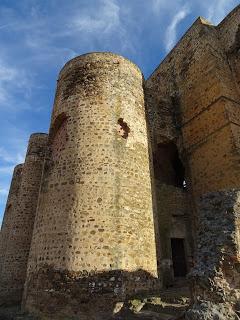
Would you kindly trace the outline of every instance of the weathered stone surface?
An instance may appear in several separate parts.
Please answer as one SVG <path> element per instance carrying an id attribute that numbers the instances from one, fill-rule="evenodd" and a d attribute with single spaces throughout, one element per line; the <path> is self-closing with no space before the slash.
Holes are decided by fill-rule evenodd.
<path id="1" fill-rule="evenodd" d="M 1 276 L 1 271 L 3 267 L 4 263 L 6 250 L 8 245 L 10 235 L 12 227 L 15 217 L 14 213 L 17 208 L 17 204 L 19 192 L 21 184 L 22 172 L 23 168 L 23 164 L 18 164 L 14 169 L 10 188 L 4 214 L 4 218 L 2 223 L 0 235 L 0 279 L 2 279 Z"/>
<path id="2" fill-rule="evenodd" d="M 121 297 L 129 292 L 137 292 L 154 289 L 154 282 L 158 282 L 155 241 L 155 234 L 152 210 L 152 201 L 147 134 L 141 72 L 133 63 L 119 56 L 108 53 L 94 53 L 78 57 L 67 63 L 60 73 L 50 129 L 48 152 L 45 164 L 37 214 L 30 253 L 26 286 L 26 308 L 31 311 L 47 312 L 49 305 L 55 308 L 56 313 L 63 307 L 67 307 L 69 314 L 76 312 L 89 317 L 89 312 L 97 313 L 103 302 L 111 311 L 113 302 L 107 297 L 108 293 Z M 70 280 L 72 285 L 64 289 L 64 283 L 68 282 L 64 276 L 62 289 L 57 298 L 45 290 L 54 290 L 56 282 L 48 273 L 47 269 L 52 270 L 61 283 L 62 275 L 77 272 L 86 276 Z M 89 295 L 84 308 L 81 302 L 85 298 L 85 290 L 92 291 L 92 299 Z M 120 271 L 129 275 L 130 280 L 117 276 Z M 139 271 L 137 279 L 130 277 Z M 98 299 L 94 299 L 94 294 L 99 291 Z M 102 274 L 106 274 L 107 280 L 103 281 Z M 40 274 L 47 277 L 39 280 Z M 63 304 L 64 299 L 68 301 L 67 305 Z M 147 273 L 150 281 L 143 275 Z"/>
<path id="3" fill-rule="evenodd" d="M 24 166 L 16 205 L 12 214 L 6 209 L 3 227 L 0 234 L 1 282 L 0 294 L 4 302 L 9 292 L 12 302 L 21 300 L 22 287 L 25 280 L 24 307 L 36 314 L 50 318 L 104 319 L 121 308 L 123 302 L 137 293 L 155 291 L 161 282 L 166 287 L 178 282 L 184 287 L 187 283 L 185 278 L 175 281 L 180 276 L 184 276 L 194 266 L 190 274 L 192 294 L 191 306 L 186 315 L 188 320 L 236 319 L 239 311 L 240 269 L 239 243 L 240 137 L 240 54 L 240 6 L 237 6 L 217 27 L 199 17 L 174 48 L 145 82 L 138 67 L 122 57 L 109 53 L 95 53 L 83 55 L 68 62 L 60 73 L 55 100 L 47 146 L 45 135 L 42 147 L 36 148 L 35 143 L 31 144 Z M 25 281 L 27 258 L 29 254 L 27 281 Z M 45 158 L 42 178 L 41 169 Z M 38 202 L 37 217 L 34 217 Z M 35 223 L 32 240 L 33 221 Z"/>
<path id="4" fill-rule="evenodd" d="M 237 190 L 228 190 L 202 195 L 198 203 L 198 228 L 196 242 L 197 246 L 196 251 L 196 265 L 189 274 L 192 284 L 192 292 L 195 302 L 188 314 L 189 320 L 193 314 L 193 319 L 213 319 L 213 315 L 218 319 L 238 319 L 235 312 L 240 296 L 240 272 L 239 249 L 239 231 L 238 226 L 240 214 L 240 192 Z M 218 312 L 222 317 L 217 318 Z"/>
<path id="5" fill-rule="evenodd" d="M 159 235 L 161 252 L 166 254 L 170 245 L 170 236 L 173 224 L 170 228 L 171 212 L 164 203 L 168 203 L 168 208 L 174 207 L 171 194 L 165 192 L 169 187 L 170 181 L 169 177 L 175 174 L 173 166 L 169 168 L 169 163 L 172 159 L 167 146 L 173 145 L 177 146 L 180 158 L 185 168 L 184 176 L 188 198 L 188 214 L 191 218 L 188 230 L 192 231 L 186 238 L 191 242 L 194 238 L 195 256 L 195 266 L 191 274 L 194 283 L 193 298 L 194 306 L 188 314 L 189 318 L 210 319 L 217 317 L 218 311 L 232 309 L 225 315 L 226 319 L 231 319 L 230 313 L 236 316 L 234 309 L 239 296 L 239 280 L 238 265 L 239 261 L 238 226 L 238 201 L 236 193 L 240 186 L 239 117 L 240 94 L 239 90 L 240 62 L 239 49 L 240 5 L 217 26 L 213 26 L 202 18 L 197 19 L 181 40 L 157 68 L 145 83 L 145 95 L 147 103 L 147 111 L 152 147 L 153 161 L 161 146 L 161 151 L 158 157 L 159 161 L 154 166 L 154 177 L 160 181 L 155 186 L 155 194 L 157 205 L 157 211 L 162 214 L 158 222 L 160 229 Z M 209 310 L 209 315 L 199 307 L 200 301 L 206 304 L 204 308 Z M 199 208 L 197 204 L 200 196 L 204 196 Z M 163 279 L 165 283 L 169 281 L 169 275 L 165 275 Z M 168 177 L 161 175 L 161 171 L 168 171 Z M 214 317 L 213 310 L 218 310 Z M 171 265 L 171 258 L 167 260 Z M 183 205 L 180 201 L 179 208 Z M 220 190 L 230 190 L 225 192 Z M 199 299 L 199 304 L 195 301 Z"/>
<path id="6" fill-rule="evenodd" d="M 199 301 L 199 302 L 192 305 L 191 309 L 187 311 L 185 316 L 185 320 L 238 320 L 240 319 L 236 313 L 233 310 L 230 304 L 224 303 L 217 303 L 217 304 L 210 301 Z"/>
<path id="7" fill-rule="evenodd" d="M 162 184 L 156 180 L 155 182 L 158 210 L 157 208 L 159 222 L 158 227 L 159 235 L 158 239 L 160 248 L 160 254 L 158 258 L 159 262 L 159 273 L 162 277 L 164 286 L 167 287 L 172 285 L 174 281 L 174 275 L 172 259 L 171 242 L 172 238 L 186 239 L 190 238 L 188 227 L 190 223 L 190 218 L 189 214 L 190 210 L 188 204 L 188 195 L 186 190 L 170 185 Z M 185 243 L 186 258 L 187 260 L 191 259 L 193 252 L 192 254 L 191 242 L 189 241 Z"/>
<path id="8" fill-rule="evenodd" d="M 11 214 L 11 227 L 8 233 L 8 240 L 5 249 L 4 262 L 1 269 L 0 282 L 0 304 L 8 304 L 20 302 L 22 297 L 24 283 L 26 278 L 26 271 L 30 245 L 32 237 L 32 233 L 36 210 L 40 185 L 44 158 L 45 154 L 47 138 L 47 134 L 36 133 L 38 134 L 32 134 L 29 140 L 28 148 L 24 165 L 21 171 L 21 177 L 17 184 L 17 195 L 14 199 L 15 206 L 13 211 Z M 3 225 L 1 233 L 7 233 L 3 230 L 8 227 Z"/>

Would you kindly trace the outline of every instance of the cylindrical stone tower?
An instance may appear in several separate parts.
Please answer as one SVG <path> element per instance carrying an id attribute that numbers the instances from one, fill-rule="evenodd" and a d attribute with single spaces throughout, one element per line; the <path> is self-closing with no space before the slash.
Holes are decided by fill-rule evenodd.
<path id="1" fill-rule="evenodd" d="M 16 210 L 17 206 L 18 197 L 21 184 L 21 180 L 23 167 L 23 164 L 19 164 L 14 168 L 14 172 L 13 172 L 11 184 L 6 205 L 2 224 L 1 228 L 0 239 L 0 288 L 2 288 L 2 283 L 3 279 L 1 276 L 1 272 L 4 262 L 5 254 L 7 246 L 9 236 L 14 218 L 15 220 L 14 210 Z"/>
<path id="2" fill-rule="evenodd" d="M 148 145 L 141 71 L 134 64 L 120 56 L 109 53 L 92 53 L 75 58 L 67 63 L 60 73 L 51 124 L 49 140 L 49 155 L 45 163 L 43 179 L 29 260 L 25 296 L 25 307 L 32 312 L 50 314 L 56 316 L 76 315 L 84 319 L 106 319 L 104 315 L 112 313 L 115 301 L 123 301 L 125 296 L 156 288 L 158 284 L 155 241 L 149 163 Z"/>
<path id="3" fill-rule="evenodd" d="M 36 133 L 31 135 L 28 146 L 28 148 L 22 172 L 21 185 L 18 195 L 17 203 L 13 209 L 14 214 L 12 218 L 11 229 L 9 233 L 7 244 L 5 250 L 5 254 L 4 261 L 1 272 L 2 285 L 0 291 L 0 302 L 10 304 L 21 302 L 21 301 L 26 274 L 27 263 L 32 235 L 39 190 L 41 180 L 43 164 L 45 154 L 47 139 L 47 134 Z"/>

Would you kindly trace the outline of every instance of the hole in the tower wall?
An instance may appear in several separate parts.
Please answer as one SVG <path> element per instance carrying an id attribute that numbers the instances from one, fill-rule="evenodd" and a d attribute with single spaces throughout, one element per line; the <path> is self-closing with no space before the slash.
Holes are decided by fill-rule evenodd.
<path id="1" fill-rule="evenodd" d="M 68 117 L 67 116 L 64 112 L 60 114 L 59 114 L 56 118 L 51 128 L 50 127 L 50 131 L 49 135 L 50 141 L 53 141 L 58 133 L 60 129 L 61 128 L 65 126 L 63 125 L 66 125 Z"/>
<path id="2" fill-rule="evenodd" d="M 53 160 L 57 158 L 59 153 L 61 153 L 65 148 L 65 146 L 68 140 L 67 127 L 68 118 L 65 113 L 60 113 L 62 114 L 58 115 L 54 122 L 53 126 L 51 127 L 49 136 L 50 140 L 50 145 L 52 153 Z"/>
<path id="3" fill-rule="evenodd" d="M 128 135 L 129 135 L 130 129 L 128 125 L 123 119 L 124 118 L 119 118 L 118 120 L 117 131 L 120 136 L 125 139 L 127 139 Z"/>
<path id="4" fill-rule="evenodd" d="M 7 208 L 6 209 L 7 211 L 11 209 L 12 205 L 13 204 L 8 204 Z"/>
<path id="5" fill-rule="evenodd" d="M 181 188 L 186 188 L 185 169 L 179 156 L 178 150 L 176 146 L 172 141 L 167 143 L 161 143 L 157 145 L 157 150 L 154 152 L 153 157 L 154 173 L 155 177 L 160 183 L 164 184 L 171 185 Z"/>

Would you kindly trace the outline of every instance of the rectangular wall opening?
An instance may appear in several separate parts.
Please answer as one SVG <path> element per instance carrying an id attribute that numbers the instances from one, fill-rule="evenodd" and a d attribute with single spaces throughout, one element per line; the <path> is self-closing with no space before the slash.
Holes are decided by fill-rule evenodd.
<path id="1" fill-rule="evenodd" d="M 184 239 L 178 238 L 171 238 L 171 242 L 172 258 L 173 265 L 174 277 L 185 277 L 187 273 L 187 268 L 186 257 L 185 252 Z"/>

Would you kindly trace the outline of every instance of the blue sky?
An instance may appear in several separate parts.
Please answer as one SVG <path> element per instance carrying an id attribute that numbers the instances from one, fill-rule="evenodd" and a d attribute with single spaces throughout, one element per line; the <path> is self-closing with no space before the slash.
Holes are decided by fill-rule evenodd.
<path id="1" fill-rule="evenodd" d="M 33 132 L 47 132 L 54 97 L 57 74 L 66 61 L 80 54 L 93 51 L 110 51 L 123 55 L 139 65 L 146 78 L 152 72 L 181 36 L 190 26 L 198 16 L 203 16 L 216 25 L 219 21 L 240 2 L 235 0 L 107 0 L 0 0 L 0 110 L 1 114 L 0 137 L 0 224 L 4 209 L 13 169 L 15 165 L 24 161 L 24 156 L 29 135 Z"/>

